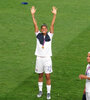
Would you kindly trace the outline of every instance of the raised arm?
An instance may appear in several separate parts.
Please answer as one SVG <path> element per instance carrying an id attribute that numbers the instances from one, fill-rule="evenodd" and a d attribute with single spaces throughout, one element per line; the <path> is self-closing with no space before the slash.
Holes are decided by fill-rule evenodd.
<path id="1" fill-rule="evenodd" d="M 54 25 L 56 17 L 57 11 L 56 7 L 53 6 L 52 9 L 53 17 L 50 28 L 50 33 L 54 33 Z"/>
<path id="2" fill-rule="evenodd" d="M 39 31 L 36 20 L 35 19 L 35 14 L 36 10 L 34 6 L 32 6 L 31 11 L 33 21 L 35 29 L 35 32 L 38 32 Z"/>

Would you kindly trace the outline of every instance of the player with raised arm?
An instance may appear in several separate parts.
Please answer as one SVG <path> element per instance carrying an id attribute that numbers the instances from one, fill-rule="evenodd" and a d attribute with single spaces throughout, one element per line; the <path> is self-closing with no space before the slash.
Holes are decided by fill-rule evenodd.
<path id="1" fill-rule="evenodd" d="M 86 79 L 86 100 L 90 100 L 90 52 L 88 52 L 87 61 L 88 63 L 86 69 L 86 75 L 81 74 L 80 76 L 79 74 L 79 78 L 82 79 Z"/>
<path id="2" fill-rule="evenodd" d="M 45 72 L 46 79 L 47 95 L 47 100 L 51 99 L 50 90 L 51 92 L 51 84 L 50 73 L 52 73 L 52 59 L 51 61 L 52 51 L 51 46 L 53 34 L 54 32 L 54 23 L 56 18 L 57 10 L 55 7 L 52 7 L 53 18 L 51 24 L 50 28 L 50 32 L 48 32 L 48 29 L 46 24 L 42 24 L 41 26 L 41 30 L 39 32 L 39 29 L 37 25 L 37 23 L 35 19 L 35 14 L 36 10 L 34 6 L 32 6 L 31 11 L 33 21 L 35 30 L 36 37 L 37 41 L 35 55 L 37 56 L 36 59 L 36 63 L 35 72 L 39 74 L 38 82 L 39 92 L 37 95 L 38 98 L 42 96 L 43 92 L 42 93 L 43 83 L 43 73 Z"/>

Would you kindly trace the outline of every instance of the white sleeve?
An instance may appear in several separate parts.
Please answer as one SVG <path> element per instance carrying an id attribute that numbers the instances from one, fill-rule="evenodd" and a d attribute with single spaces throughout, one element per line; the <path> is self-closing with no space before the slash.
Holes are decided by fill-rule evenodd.
<path id="1" fill-rule="evenodd" d="M 48 34 L 50 37 L 51 40 L 53 36 L 53 33 L 48 32 Z"/>
<path id="2" fill-rule="evenodd" d="M 39 31 L 34 33 L 36 34 L 36 36 L 41 32 Z"/>
<path id="3" fill-rule="evenodd" d="M 88 71 L 88 75 L 86 76 L 90 77 L 90 68 Z"/>
<path id="4" fill-rule="evenodd" d="M 87 64 L 86 72 L 88 77 L 90 77 L 90 66 L 88 65 Z"/>

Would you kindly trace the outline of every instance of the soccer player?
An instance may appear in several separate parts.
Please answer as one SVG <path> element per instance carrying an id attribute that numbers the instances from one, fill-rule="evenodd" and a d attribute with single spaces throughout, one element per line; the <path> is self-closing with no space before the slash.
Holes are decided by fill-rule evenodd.
<path id="1" fill-rule="evenodd" d="M 90 52 L 88 52 L 87 61 L 88 63 L 86 69 L 86 75 L 81 75 L 83 74 L 79 75 L 80 80 L 81 79 L 86 79 L 86 100 L 90 100 Z"/>
<path id="2" fill-rule="evenodd" d="M 39 76 L 38 81 L 39 93 L 37 95 L 38 99 L 39 98 L 42 96 L 43 92 L 42 93 L 43 83 L 43 73 L 45 73 L 46 79 L 47 95 L 47 100 L 51 99 L 50 90 L 51 92 L 51 86 L 50 73 L 52 73 L 52 59 L 51 61 L 52 51 L 51 46 L 53 34 L 54 32 L 54 24 L 56 17 L 57 11 L 56 7 L 52 7 L 53 18 L 51 24 L 49 33 L 48 30 L 47 26 L 46 24 L 42 24 L 41 27 L 40 32 L 38 27 L 37 24 L 37 23 L 35 19 L 35 14 L 36 10 L 34 6 L 32 6 L 31 11 L 31 13 L 34 25 L 36 37 L 37 42 L 36 47 L 35 55 L 37 56 L 36 59 L 36 65 L 35 72 L 38 73 Z"/>

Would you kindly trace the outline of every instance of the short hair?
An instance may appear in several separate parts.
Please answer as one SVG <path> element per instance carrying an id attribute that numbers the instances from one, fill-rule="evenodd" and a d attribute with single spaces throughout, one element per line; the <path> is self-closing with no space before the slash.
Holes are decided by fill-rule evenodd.
<path id="1" fill-rule="evenodd" d="M 46 24 L 45 23 L 41 25 L 41 30 L 44 25 L 47 29 L 48 28 Z"/>

